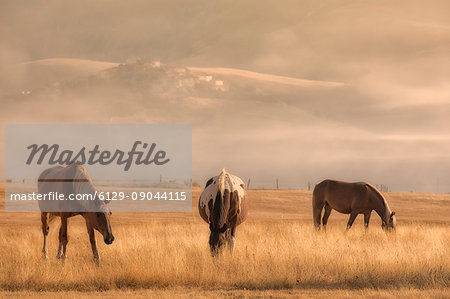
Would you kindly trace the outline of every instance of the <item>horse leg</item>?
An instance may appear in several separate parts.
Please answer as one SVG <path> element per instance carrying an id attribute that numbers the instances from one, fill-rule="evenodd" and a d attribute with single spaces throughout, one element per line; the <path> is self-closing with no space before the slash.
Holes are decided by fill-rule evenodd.
<path id="1" fill-rule="evenodd" d="M 230 232 L 228 238 L 228 244 L 231 252 L 235 251 L 234 250 L 235 242 L 235 233 L 236 227 L 232 227 L 230 230 Z"/>
<path id="2" fill-rule="evenodd" d="M 59 241 L 58 248 L 57 259 L 60 259 L 62 256 L 62 237 L 63 239 L 62 234 L 63 234 L 62 229 L 63 231 L 62 224 L 62 216 L 61 218 L 61 225 L 59 231 Z"/>
<path id="3" fill-rule="evenodd" d="M 365 229 L 368 229 L 369 222 L 371 214 L 371 212 L 367 212 L 369 213 L 365 213 L 364 216 L 364 223 Z"/>
<path id="4" fill-rule="evenodd" d="M 358 214 L 356 213 L 351 213 L 347 224 L 347 230 L 350 229 Z"/>
<path id="5" fill-rule="evenodd" d="M 66 247 L 68 242 L 67 227 L 67 221 L 68 221 L 67 217 L 63 217 L 62 215 L 61 220 L 61 225 L 59 233 L 59 243 L 57 259 L 65 259 L 66 257 Z"/>
<path id="6" fill-rule="evenodd" d="M 94 260 L 98 265 L 99 261 L 99 257 L 96 245 L 95 234 L 94 230 L 92 226 L 86 222 L 87 229 L 88 231 L 91 247 L 93 254 Z"/>
<path id="7" fill-rule="evenodd" d="M 322 220 L 323 230 L 326 231 L 326 227 L 328 219 L 332 210 L 331 206 L 327 203 L 325 205 L 324 214 Z"/>
<path id="8" fill-rule="evenodd" d="M 42 230 L 44 238 L 42 251 L 43 257 L 43 258 L 47 259 L 48 257 L 47 252 L 48 254 L 47 245 L 47 238 L 49 230 L 49 228 L 47 220 L 47 212 L 42 212 L 41 214 Z"/>

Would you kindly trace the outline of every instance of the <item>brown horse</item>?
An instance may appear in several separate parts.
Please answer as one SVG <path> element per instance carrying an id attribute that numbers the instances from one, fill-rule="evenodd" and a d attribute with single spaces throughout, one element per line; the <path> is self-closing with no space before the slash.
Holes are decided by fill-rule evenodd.
<path id="1" fill-rule="evenodd" d="M 200 197 L 198 206 L 200 215 L 203 220 L 209 224 L 210 233 L 209 243 L 212 255 L 216 255 L 222 246 L 227 242 L 231 251 L 234 249 L 235 239 L 235 231 L 237 226 L 246 220 L 248 213 L 248 202 L 247 195 L 243 182 L 239 177 L 229 174 L 223 169 L 220 175 L 213 177 L 207 181 L 205 188 Z"/>
<path id="2" fill-rule="evenodd" d="M 38 179 L 38 192 L 43 195 L 52 192 L 57 192 L 64 194 L 65 198 L 69 198 L 70 194 L 75 195 L 75 194 L 90 195 L 96 198 L 88 202 L 84 201 L 82 203 L 65 201 L 61 202 L 57 201 L 39 201 L 39 206 L 41 210 L 41 218 L 44 240 L 42 252 L 45 258 L 47 258 L 47 238 L 49 230 L 49 223 L 56 217 L 61 217 L 61 226 L 59 232 L 59 243 L 57 259 L 66 259 L 66 248 L 68 241 L 68 235 L 67 228 L 68 218 L 79 215 L 84 217 L 95 262 L 99 262 L 99 257 L 96 245 L 94 229 L 100 232 L 103 236 L 105 243 L 109 245 L 115 240 L 111 230 L 110 219 L 111 214 L 110 210 L 107 206 L 108 201 L 100 201 L 95 195 L 95 189 L 92 182 L 83 166 L 78 163 L 73 163 L 65 167 L 57 166 L 47 169 L 41 173 Z"/>
<path id="3" fill-rule="evenodd" d="M 364 182 L 353 183 L 331 180 L 325 180 L 315 186 L 313 193 L 312 205 L 313 209 L 313 220 L 316 228 L 320 229 L 322 209 L 324 209 L 322 221 L 323 228 L 325 228 L 332 209 L 334 209 L 341 213 L 350 214 L 346 229 L 350 229 L 358 214 L 364 214 L 364 222 L 365 228 L 368 228 L 370 216 L 373 209 L 379 215 L 382 221 L 382 228 L 388 230 L 394 229 L 396 221 L 395 212 L 392 212 L 386 200 L 376 188 L 369 184 Z"/>

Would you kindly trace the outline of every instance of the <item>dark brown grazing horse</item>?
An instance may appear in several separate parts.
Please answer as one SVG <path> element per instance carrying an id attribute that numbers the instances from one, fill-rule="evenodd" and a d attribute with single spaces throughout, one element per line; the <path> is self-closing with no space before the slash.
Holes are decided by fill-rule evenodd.
<path id="1" fill-rule="evenodd" d="M 347 230 L 351 227 L 358 214 L 364 214 L 364 226 L 368 228 L 370 216 L 373 209 L 379 215 L 382 221 L 382 228 L 388 230 L 394 229 L 396 221 L 395 212 L 392 212 L 387 202 L 380 192 L 376 188 L 369 184 L 364 182 L 353 183 L 331 180 L 325 180 L 315 186 L 313 193 L 312 205 L 313 209 L 313 220 L 316 228 L 320 229 L 322 209 L 324 209 L 322 221 L 323 228 L 325 228 L 332 209 L 334 209 L 341 213 L 350 214 L 347 226 Z"/>
<path id="2" fill-rule="evenodd" d="M 68 241 L 68 235 L 67 228 L 68 218 L 79 215 L 84 217 L 95 262 L 99 262 L 99 257 L 96 245 L 94 229 L 100 232 L 103 236 L 105 243 L 109 245 L 115 240 L 111 230 L 110 219 L 111 214 L 110 210 L 107 206 L 108 201 L 100 201 L 97 197 L 88 203 L 84 202 L 80 203 L 78 202 L 74 203 L 69 201 L 59 202 L 39 201 L 39 206 L 41 210 L 41 218 L 44 240 L 42 252 L 45 258 L 47 258 L 47 238 L 49 230 L 49 223 L 56 217 L 61 217 L 61 226 L 59 232 L 59 243 L 57 259 L 66 259 L 66 248 Z M 83 166 L 78 163 L 73 163 L 65 167 L 57 166 L 47 169 L 41 173 L 38 179 L 38 192 L 41 194 L 49 194 L 49 192 L 58 192 L 65 195 L 66 199 L 71 194 L 89 194 L 94 196 L 95 190 L 91 180 Z M 92 206 L 79 206 L 84 204 Z M 69 211 L 73 208 L 73 212 Z"/>
<path id="3" fill-rule="evenodd" d="M 248 202 L 247 195 L 243 182 L 239 177 L 229 174 L 223 169 L 220 175 L 213 177 L 207 181 L 205 188 L 200 197 L 198 206 L 200 215 L 203 220 L 209 224 L 210 232 L 209 244 L 213 256 L 217 255 L 221 247 L 227 242 L 231 251 L 233 251 L 235 242 L 235 231 L 237 226 L 246 220 L 248 213 Z"/>

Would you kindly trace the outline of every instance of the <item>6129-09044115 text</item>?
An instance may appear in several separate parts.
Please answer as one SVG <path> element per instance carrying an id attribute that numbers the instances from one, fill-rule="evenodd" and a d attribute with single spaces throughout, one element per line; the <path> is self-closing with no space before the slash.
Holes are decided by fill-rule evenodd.
<path id="1" fill-rule="evenodd" d="M 23 200 L 36 201 L 34 200 L 43 201 L 63 201 L 67 200 L 72 201 L 76 200 L 77 201 L 86 200 L 86 201 L 99 199 L 100 200 L 114 201 L 119 200 L 145 200 L 168 201 L 183 201 L 187 199 L 187 195 L 185 191 L 181 191 L 169 192 L 165 191 L 163 192 L 159 191 L 155 192 L 150 191 L 146 192 L 143 191 L 139 192 L 135 191 L 130 193 L 120 192 L 112 192 L 96 191 L 93 193 L 76 193 L 66 194 L 52 191 L 44 194 L 34 192 L 28 193 L 11 193 L 9 197 L 11 201 Z"/>

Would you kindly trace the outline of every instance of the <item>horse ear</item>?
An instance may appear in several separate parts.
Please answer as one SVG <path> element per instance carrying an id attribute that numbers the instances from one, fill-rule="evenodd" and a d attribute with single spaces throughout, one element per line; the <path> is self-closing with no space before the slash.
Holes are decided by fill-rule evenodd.
<path id="1" fill-rule="evenodd" d="M 395 212 L 392 212 L 391 215 L 391 217 L 395 215 Z"/>
<path id="2" fill-rule="evenodd" d="M 104 200 L 105 205 L 106 204 L 108 204 L 112 201 L 110 200 Z"/>

